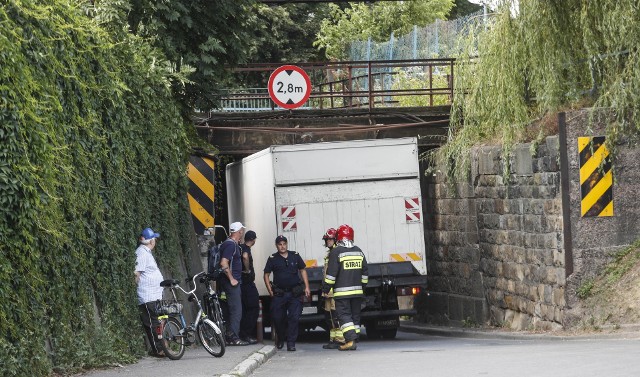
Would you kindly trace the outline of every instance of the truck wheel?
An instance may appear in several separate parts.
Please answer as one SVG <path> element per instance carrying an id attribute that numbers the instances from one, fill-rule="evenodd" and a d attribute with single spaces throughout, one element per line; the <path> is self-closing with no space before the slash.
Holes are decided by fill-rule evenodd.
<path id="1" fill-rule="evenodd" d="M 366 330 L 367 338 L 373 340 L 380 339 L 381 335 L 381 334 L 380 330 L 374 329 L 373 326 L 369 326 L 371 327 L 366 327 Z"/>
<path id="2" fill-rule="evenodd" d="M 389 329 L 379 330 L 381 334 L 384 339 L 395 339 L 397 334 L 397 328 L 393 328 L 395 329 Z"/>

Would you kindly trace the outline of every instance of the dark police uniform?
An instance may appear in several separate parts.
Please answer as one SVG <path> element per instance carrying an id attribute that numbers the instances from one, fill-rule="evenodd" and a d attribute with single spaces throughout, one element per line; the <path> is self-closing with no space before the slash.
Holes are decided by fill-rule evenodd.
<path id="1" fill-rule="evenodd" d="M 274 296 L 271 303 L 271 316 L 280 343 L 285 339 L 285 327 L 287 330 L 287 347 L 295 347 L 295 343 L 298 335 L 298 322 L 303 309 L 302 299 L 304 292 L 304 285 L 299 275 L 299 271 L 305 269 L 306 266 L 304 261 L 298 253 L 294 251 L 288 251 L 287 259 L 283 257 L 277 252 L 271 255 L 267 261 L 264 270 L 265 274 L 273 272 L 273 290 Z"/>
<path id="2" fill-rule="evenodd" d="M 247 272 L 243 271 L 241 290 L 242 296 L 242 316 L 240 328 L 240 338 L 248 341 L 252 344 L 255 339 L 256 335 L 256 325 L 259 314 L 259 296 L 257 288 L 255 284 L 255 272 L 253 264 L 253 258 L 251 252 L 251 248 L 245 244 L 241 244 L 240 247 L 243 254 L 246 252 L 249 258 L 249 266 L 250 270 Z"/>

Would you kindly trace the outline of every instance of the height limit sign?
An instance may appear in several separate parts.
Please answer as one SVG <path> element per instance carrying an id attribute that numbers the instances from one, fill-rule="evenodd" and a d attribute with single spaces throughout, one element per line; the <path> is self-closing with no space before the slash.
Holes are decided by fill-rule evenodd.
<path id="1" fill-rule="evenodd" d="M 294 109 L 303 105 L 308 99 L 311 93 L 311 83 L 309 77 L 303 69 L 297 66 L 291 65 L 285 65 L 276 69 L 270 76 L 268 88 L 271 99 L 279 106 L 286 109 Z"/>

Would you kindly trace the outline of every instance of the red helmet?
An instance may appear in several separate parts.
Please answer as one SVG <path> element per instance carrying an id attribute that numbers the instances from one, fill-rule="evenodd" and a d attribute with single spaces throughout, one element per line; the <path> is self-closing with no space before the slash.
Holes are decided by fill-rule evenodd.
<path id="1" fill-rule="evenodd" d="M 336 229 L 332 228 L 329 228 L 323 236 L 322 238 L 323 240 L 332 239 L 336 240 L 336 233 L 337 233 Z"/>
<path id="2" fill-rule="evenodd" d="M 354 232 L 353 228 L 346 224 L 340 225 L 337 231 L 337 237 L 336 237 L 338 241 L 345 240 L 353 241 L 354 239 Z"/>

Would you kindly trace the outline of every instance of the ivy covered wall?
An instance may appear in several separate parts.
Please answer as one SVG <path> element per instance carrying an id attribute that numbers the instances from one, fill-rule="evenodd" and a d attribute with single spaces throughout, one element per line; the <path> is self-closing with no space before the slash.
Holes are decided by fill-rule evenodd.
<path id="1" fill-rule="evenodd" d="M 164 71 L 158 68 L 158 54 L 142 41 L 128 35 L 116 41 L 91 19 L 80 6 L 83 2 L 47 0 L 29 1 L 0 0 L 0 303 L 0 374 L 8 376 L 41 376 L 86 367 L 131 361 L 144 353 L 143 336 L 138 320 L 137 304 L 133 274 L 137 234 L 147 225 L 163 234 L 156 252 L 159 264 L 175 269 L 188 252 L 186 235 L 191 233 L 185 194 L 187 189 L 185 174 L 188 146 L 185 124 L 171 95 Z"/>

